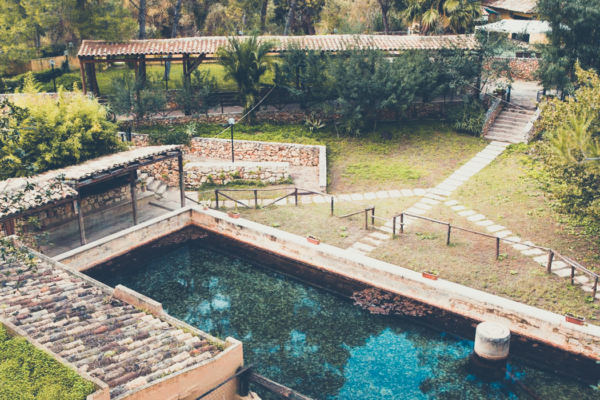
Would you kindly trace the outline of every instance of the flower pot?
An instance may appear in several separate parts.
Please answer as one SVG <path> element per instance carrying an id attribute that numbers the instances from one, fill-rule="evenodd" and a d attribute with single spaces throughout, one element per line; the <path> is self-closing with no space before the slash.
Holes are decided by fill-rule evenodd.
<path id="1" fill-rule="evenodd" d="M 205 206 L 204 208 L 203 206 L 203 210 L 206 211 L 209 209 L 209 208 Z"/>
<path id="2" fill-rule="evenodd" d="M 238 212 L 228 212 L 228 215 L 230 218 L 237 219 L 241 216 L 240 215 Z"/>
<path id="3" fill-rule="evenodd" d="M 433 280 L 438 280 L 438 278 L 439 274 L 432 271 L 422 271 L 422 276 L 425 278 Z"/>
<path id="4" fill-rule="evenodd" d="M 313 244 L 318 245 L 320 244 L 320 238 L 315 237 L 311 236 L 308 236 L 307 239 L 308 242 Z"/>
<path id="5" fill-rule="evenodd" d="M 573 314 L 568 313 L 566 314 L 565 315 L 566 321 L 581 326 L 585 324 L 585 320 L 587 320 L 583 317 L 573 315 Z"/>

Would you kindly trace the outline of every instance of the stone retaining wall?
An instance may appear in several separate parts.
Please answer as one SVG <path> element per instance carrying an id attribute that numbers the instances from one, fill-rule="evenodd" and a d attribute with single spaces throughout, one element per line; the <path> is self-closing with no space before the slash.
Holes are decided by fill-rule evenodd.
<path id="1" fill-rule="evenodd" d="M 202 184 L 210 181 L 220 185 L 224 185 L 234 180 L 255 181 L 259 181 L 268 184 L 275 184 L 289 178 L 289 163 L 254 163 L 250 162 L 222 163 L 199 163 L 193 162 L 188 163 L 184 166 L 185 178 L 185 184 L 187 189 L 197 188 Z"/>
<path id="2" fill-rule="evenodd" d="M 489 108 L 486 113 L 485 120 L 482 130 L 482 136 L 486 135 L 500 113 L 502 112 L 504 103 L 499 98 L 495 98 L 497 99 L 493 100 Z"/>

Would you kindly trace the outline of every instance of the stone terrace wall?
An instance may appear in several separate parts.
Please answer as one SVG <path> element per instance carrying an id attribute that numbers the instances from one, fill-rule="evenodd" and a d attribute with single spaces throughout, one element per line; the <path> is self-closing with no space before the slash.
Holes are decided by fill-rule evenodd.
<path id="1" fill-rule="evenodd" d="M 530 81 L 535 80 L 535 75 L 539 67 L 539 60 L 536 58 L 515 58 L 510 60 L 510 66 L 512 70 L 514 78 L 522 80 Z"/>
<path id="2" fill-rule="evenodd" d="M 227 163 L 189 163 L 184 166 L 186 188 L 190 189 L 197 188 L 202 184 L 207 182 L 209 175 L 214 183 L 222 185 L 229 183 L 233 180 L 258 181 L 268 184 L 273 184 L 289 178 L 289 163 L 262 163 L 236 162 L 235 164 Z"/>

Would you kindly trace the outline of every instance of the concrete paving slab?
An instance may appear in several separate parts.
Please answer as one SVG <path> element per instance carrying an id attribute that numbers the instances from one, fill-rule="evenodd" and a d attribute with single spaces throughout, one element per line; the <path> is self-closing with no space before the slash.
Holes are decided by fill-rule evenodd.
<path id="1" fill-rule="evenodd" d="M 390 190 L 388 193 L 391 198 L 398 198 L 403 196 L 399 190 Z"/>
<path id="2" fill-rule="evenodd" d="M 507 241 L 509 240 L 513 242 L 520 242 L 522 240 L 521 238 L 516 236 L 511 236 L 513 237 L 509 237 L 505 238 L 504 242 L 507 243 L 512 243 Z"/>
<path id="3" fill-rule="evenodd" d="M 402 196 L 407 197 L 415 196 L 415 194 L 412 190 L 408 189 L 401 189 L 401 192 Z"/>
<path id="4" fill-rule="evenodd" d="M 480 221 L 476 222 L 477 225 L 487 227 L 495 224 L 496 223 L 490 220 L 483 220 L 485 221 Z"/>
<path id="5" fill-rule="evenodd" d="M 441 201 L 445 201 L 446 199 L 446 197 L 440 196 L 432 193 L 428 193 L 423 197 L 430 199 Z"/>
<path id="6" fill-rule="evenodd" d="M 359 239 L 364 243 L 365 242 L 369 244 L 370 245 L 378 246 L 382 244 L 383 242 L 374 238 L 373 238 L 369 236 Z"/>
<path id="7" fill-rule="evenodd" d="M 312 204 L 313 202 L 313 196 L 301 196 L 301 203 L 304 204 Z"/>
<path id="8" fill-rule="evenodd" d="M 459 215 L 465 217 L 478 214 L 475 211 L 471 210 L 464 210 L 466 211 L 462 211 L 458 212 Z"/>
<path id="9" fill-rule="evenodd" d="M 469 178 L 476 174 L 477 172 L 465 170 L 462 169 L 462 166 L 461 168 L 457 170 L 452 174 L 455 175 L 460 175 Z"/>
<path id="10" fill-rule="evenodd" d="M 528 256 L 539 255 L 544 254 L 548 254 L 543 251 L 543 250 L 535 248 L 531 249 L 522 251 L 522 254 Z"/>
<path id="11" fill-rule="evenodd" d="M 543 255 L 535 257 L 534 256 L 533 260 L 538 263 L 545 266 L 547 265 L 548 259 L 547 255 Z"/>
<path id="12" fill-rule="evenodd" d="M 381 241 L 388 240 L 392 237 L 389 235 L 383 234 L 376 232 L 372 232 L 374 233 L 369 234 L 369 236 L 378 240 L 383 240 Z"/>
<path id="13" fill-rule="evenodd" d="M 350 195 L 339 195 L 338 198 L 339 201 L 350 201 L 352 200 Z"/>
<path id="14" fill-rule="evenodd" d="M 448 206 L 454 206 L 460 203 L 456 200 L 449 200 L 444 203 L 444 204 Z"/>
<path id="15" fill-rule="evenodd" d="M 423 196 L 429 192 L 425 189 L 417 188 L 418 189 L 413 189 L 414 194 L 418 196 Z"/>
<path id="16" fill-rule="evenodd" d="M 442 183 L 438 185 L 437 184 L 436 189 L 441 189 L 446 191 L 451 192 L 455 191 L 457 188 L 457 186 L 449 184 L 443 183 Z"/>
<path id="17" fill-rule="evenodd" d="M 589 278 L 587 276 L 581 275 L 580 276 L 576 276 L 574 279 L 575 282 L 583 285 L 589 282 Z"/>
<path id="18" fill-rule="evenodd" d="M 443 188 L 436 188 L 438 187 L 431 189 L 431 193 L 436 194 L 442 196 L 447 196 L 445 197 L 451 196 L 452 192 L 447 190 L 441 189 Z"/>
<path id="19" fill-rule="evenodd" d="M 390 197 L 389 193 L 386 191 L 377 191 L 376 194 L 377 198 L 381 199 L 385 199 Z"/>
<path id="20" fill-rule="evenodd" d="M 313 198 L 313 202 L 318 204 L 322 204 L 326 202 L 325 198 L 321 196 L 314 196 Z"/>
<path id="21" fill-rule="evenodd" d="M 422 209 L 414 207 L 410 207 L 410 208 L 406 210 L 406 212 L 412 214 L 421 215 L 425 213 L 426 211 Z"/>
<path id="22" fill-rule="evenodd" d="M 421 199 L 421 201 L 420 202 L 425 204 L 434 205 L 440 204 L 440 201 L 425 197 L 426 198 Z"/>
<path id="23" fill-rule="evenodd" d="M 469 180 L 470 178 L 470 176 L 466 176 L 455 173 L 448 178 L 448 179 L 452 179 L 450 180 L 465 182 Z"/>
<path id="24" fill-rule="evenodd" d="M 387 232 L 391 234 L 393 233 L 393 232 L 392 228 L 387 227 L 385 226 L 381 226 L 383 227 L 375 228 L 385 232 Z"/>
<path id="25" fill-rule="evenodd" d="M 554 270 L 553 268 L 552 273 L 558 276 L 563 278 L 568 277 L 570 277 L 571 273 L 570 267 L 566 269 Z"/>
<path id="26" fill-rule="evenodd" d="M 505 148 L 509 146 L 511 143 L 495 141 L 493 141 L 489 144 L 491 145 Z"/>
<path id="27" fill-rule="evenodd" d="M 370 252 L 374 250 L 376 248 L 373 246 L 369 245 L 359 242 L 357 242 L 353 244 L 352 247 L 358 250 L 365 252 Z"/>
<path id="28" fill-rule="evenodd" d="M 452 206 L 451 209 L 455 211 L 459 211 L 466 210 L 466 207 L 461 205 L 455 205 L 457 206 Z"/>
<path id="29" fill-rule="evenodd" d="M 413 206 L 424 210 L 429 210 L 433 207 L 427 204 L 424 204 L 421 202 L 417 203 Z"/>
<path id="30" fill-rule="evenodd" d="M 490 232 L 497 232 L 506 229 L 504 226 L 498 225 L 492 225 L 485 228 Z"/>
<path id="31" fill-rule="evenodd" d="M 377 195 L 375 193 L 371 192 L 364 194 L 364 198 L 367 200 L 372 200 L 377 199 Z"/>
<path id="32" fill-rule="evenodd" d="M 495 235 L 496 237 L 503 238 L 510 236 L 513 233 L 510 231 L 506 230 L 504 231 L 496 232 Z"/>
<path id="33" fill-rule="evenodd" d="M 467 220 L 474 222 L 481 221 L 481 220 L 485 220 L 486 218 L 484 215 L 480 214 L 474 214 L 476 215 L 472 215 L 468 217 L 467 216 Z"/>
<path id="34" fill-rule="evenodd" d="M 443 184 L 447 184 L 452 185 L 458 187 L 465 183 L 461 180 L 457 180 L 449 178 L 442 182 Z"/>
<path id="35" fill-rule="evenodd" d="M 364 198 L 362 194 L 358 193 L 353 193 L 355 194 L 351 194 L 350 196 L 353 201 L 360 201 L 364 200 Z"/>

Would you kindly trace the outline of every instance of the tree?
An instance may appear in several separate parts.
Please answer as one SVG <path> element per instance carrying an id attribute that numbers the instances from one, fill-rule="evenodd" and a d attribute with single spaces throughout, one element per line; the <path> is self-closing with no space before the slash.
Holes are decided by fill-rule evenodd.
<path id="1" fill-rule="evenodd" d="M 474 26 L 475 22 L 481 18 L 482 3 L 478 1 L 460 0 L 410 0 L 409 5 L 404 14 L 407 21 L 419 23 L 421 27 L 421 33 L 427 33 L 439 26 L 442 30 L 450 30 L 455 33 L 464 33 Z"/>
<path id="2" fill-rule="evenodd" d="M 218 97 L 214 95 L 218 91 L 216 79 L 210 75 L 210 71 L 201 72 L 195 69 L 188 84 L 184 85 L 182 89 L 178 91 L 176 96 L 175 101 L 179 108 L 184 110 L 186 115 L 191 115 L 198 116 L 202 114 L 207 114 L 209 110 L 215 108 L 218 104 Z"/>
<path id="3" fill-rule="evenodd" d="M 390 31 L 389 27 L 388 18 L 388 13 L 391 7 L 394 0 L 378 0 L 378 4 L 380 5 L 382 17 L 384 28 L 385 34 L 388 35 Z"/>
<path id="4" fill-rule="evenodd" d="M 542 53 L 538 74 L 544 88 L 554 88 L 565 93 L 572 93 L 575 89 L 573 83 L 577 78 L 575 72 L 575 65 L 578 61 L 580 66 L 585 69 L 593 68 L 600 71 L 600 27 L 598 23 L 600 16 L 600 0 L 539 0 L 537 7 L 541 19 L 549 22 L 552 30 L 546 34 L 549 44 L 538 46 Z"/>
<path id="5" fill-rule="evenodd" d="M 290 34 L 290 30 L 295 20 L 295 16 L 297 0 L 291 0 L 291 4 L 290 7 L 286 21 L 284 32 L 284 36 L 288 36 Z"/>
<path id="6" fill-rule="evenodd" d="M 268 56 L 269 51 L 273 48 L 274 43 L 270 41 L 262 41 L 259 43 L 257 35 L 244 39 L 240 39 L 233 37 L 228 38 L 229 46 L 218 48 L 217 55 L 220 64 L 224 67 L 226 79 L 234 81 L 237 85 L 239 93 L 244 109 L 243 114 L 247 116 L 247 120 L 248 124 L 253 124 L 254 112 L 251 112 L 258 101 L 261 85 L 260 79 L 271 66 L 272 61 Z"/>
<path id="7" fill-rule="evenodd" d="M 107 110 L 95 99 L 91 99 L 78 91 L 67 95 L 61 87 L 56 98 L 38 96 L 33 78 L 29 78 L 26 83 L 23 96 L 19 96 L 14 103 L 19 109 L 13 110 L 9 120 L 8 134 L 3 135 L 1 147 L 9 153 L 2 155 L 3 174 L 14 176 L 31 176 L 31 166 L 39 173 L 49 170 L 77 164 L 84 161 L 121 150 L 123 146 L 117 136 L 117 126 L 107 120 Z M 26 114 L 20 114 L 22 109 L 27 109 Z"/>

